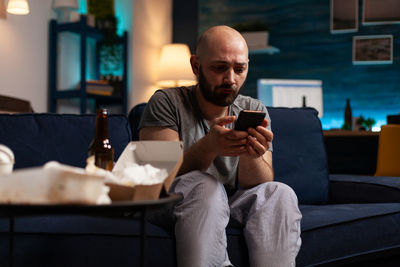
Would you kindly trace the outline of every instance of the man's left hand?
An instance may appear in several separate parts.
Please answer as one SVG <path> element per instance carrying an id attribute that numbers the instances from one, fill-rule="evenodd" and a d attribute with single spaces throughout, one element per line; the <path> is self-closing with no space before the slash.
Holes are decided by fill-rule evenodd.
<path id="1" fill-rule="evenodd" d="M 269 130 L 265 127 L 268 125 L 268 121 L 264 119 L 264 120 L 261 126 L 257 126 L 256 128 L 249 128 L 248 131 L 249 136 L 248 137 L 248 141 L 246 147 L 248 152 L 248 156 L 252 157 L 253 158 L 257 158 L 263 155 L 270 148 L 272 140 L 273 140 L 273 135 L 272 131 Z"/>

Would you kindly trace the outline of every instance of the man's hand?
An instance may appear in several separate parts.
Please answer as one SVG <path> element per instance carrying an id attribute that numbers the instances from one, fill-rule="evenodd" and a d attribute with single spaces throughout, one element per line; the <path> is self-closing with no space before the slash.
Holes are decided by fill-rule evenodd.
<path id="1" fill-rule="evenodd" d="M 248 151 L 247 146 L 249 133 L 242 131 L 237 131 L 225 128 L 225 125 L 229 124 L 235 121 L 235 116 L 224 116 L 226 117 L 219 118 L 214 121 L 210 131 L 206 138 L 207 138 L 208 149 L 213 152 L 216 156 L 239 156 Z"/>
<path id="2" fill-rule="evenodd" d="M 248 134 L 246 147 L 248 152 L 240 156 L 239 162 L 238 175 L 239 183 L 242 188 L 250 188 L 259 184 L 273 180 L 272 153 L 268 151 L 273 138 L 273 132 L 265 128 L 269 124 L 265 119 L 261 126 L 257 126 L 256 128 L 249 128 L 247 132 Z"/>
<path id="3" fill-rule="evenodd" d="M 248 154 L 245 156 L 249 156 L 252 158 L 257 158 L 265 154 L 265 153 L 269 148 L 273 139 L 273 132 L 265 128 L 268 124 L 268 121 L 264 119 L 264 120 L 261 126 L 257 126 L 256 128 L 249 128 L 247 132 L 248 132 L 248 138 L 247 136 L 248 141 L 246 145 L 247 150 Z"/>

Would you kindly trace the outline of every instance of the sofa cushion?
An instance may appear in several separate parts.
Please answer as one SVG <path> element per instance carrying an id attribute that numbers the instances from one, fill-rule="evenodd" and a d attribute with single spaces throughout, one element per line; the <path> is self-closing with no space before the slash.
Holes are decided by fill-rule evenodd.
<path id="1" fill-rule="evenodd" d="M 400 203 L 400 181 L 399 177 L 366 176 L 358 175 L 353 175 L 335 174 L 330 176 L 330 187 L 329 202 L 338 204 L 343 203 Z"/>
<path id="2" fill-rule="evenodd" d="M 138 129 L 141 117 L 144 110 L 146 106 L 146 103 L 140 103 L 142 104 L 138 104 L 133 108 L 132 108 L 128 115 L 128 119 L 131 127 L 132 135 L 132 140 L 134 141 L 138 141 L 139 139 L 139 133 Z"/>
<path id="3" fill-rule="evenodd" d="M 273 156 L 273 164 L 275 175 L 275 180 L 285 183 L 292 187 L 296 193 L 301 204 L 322 204 L 327 202 L 329 191 L 329 181 L 326 155 L 321 125 L 316 109 L 310 108 L 282 108 L 268 107 L 268 111 L 271 118 L 271 125 L 274 136 L 273 145 L 274 149 Z"/>
<path id="4" fill-rule="evenodd" d="M 15 169 L 37 166 L 40 166 L 51 160 L 55 160 L 65 164 L 80 167 L 86 166 L 86 159 L 88 155 L 88 148 L 94 134 L 95 115 L 37 114 L 0 114 L 0 143 L 9 147 L 15 153 Z M 115 160 L 117 159 L 131 138 L 130 128 L 126 117 L 122 115 L 109 115 L 109 139 L 115 150 Z"/>
<path id="5" fill-rule="evenodd" d="M 301 205 L 300 209 L 303 215 L 302 223 L 302 237 L 303 243 L 296 261 L 298 266 L 311 265 L 316 265 L 337 262 L 343 263 L 347 260 L 353 260 L 361 255 L 366 256 L 376 255 L 395 249 L 400 249 L 400 205 L 397 203 L 375 203 L 373 204 L 320 205 Z"/>

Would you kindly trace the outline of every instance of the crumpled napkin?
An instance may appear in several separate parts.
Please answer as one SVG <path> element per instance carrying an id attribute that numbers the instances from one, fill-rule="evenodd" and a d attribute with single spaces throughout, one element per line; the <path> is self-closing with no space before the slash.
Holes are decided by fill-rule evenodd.
<path id="1" fill-rule="evenodd" d="M 123 169 L 112 173 L 119 179 L 122 184 L 130 186 L 141 185 L 150 185 L 162 183 L 164 182 L 168 175 L 167 169 L 162 169 L 156 168 L 149 164 L 141 165 L 134 163 L 125 163 Z"/>
<path id="2" fill-rule="evenodd" d="M 123 168 L 121 168 L 117 171 L 110 172 L 95 166 L 94 161 L 94 156 L 90 156 L 87 160 L 86 172 L 95 174 L 100 175 L 104 177 L 106 182 L 125 185 L 129 186 L 142 185 L 150 185 L 154 184 L 163 183 L 167 177 L 168 173 L 166 169 L 161 169 L 154 167 L 150 164 L 140 165 L 135 163 L 129 162 L 123 162 Z"/>

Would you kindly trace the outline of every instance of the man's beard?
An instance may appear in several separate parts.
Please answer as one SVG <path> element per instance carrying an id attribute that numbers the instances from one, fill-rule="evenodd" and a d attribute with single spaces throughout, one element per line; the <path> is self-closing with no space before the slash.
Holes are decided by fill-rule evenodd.
<path id="1" fill-rule="evenodd" d="M 223 107 L 231 105 L 237 97 L 242 87 L 238 88 L 236 86 L 232 86 L 228 84 L 221 84 L 221 85 L 214 88 L 214 91 L 211 87 L 211 86 L 205 77 L 201 67 L 200 65 L 199 70 L 199 75 L 198 82 L 200 89 L 201 92 L 204 98 L 209 102 L 214 104 L 218 106 L 223 106 Z M 231 89 L 234 91 L 231 93 L 226 93 L 222 91 L 225 89 Z"/>

